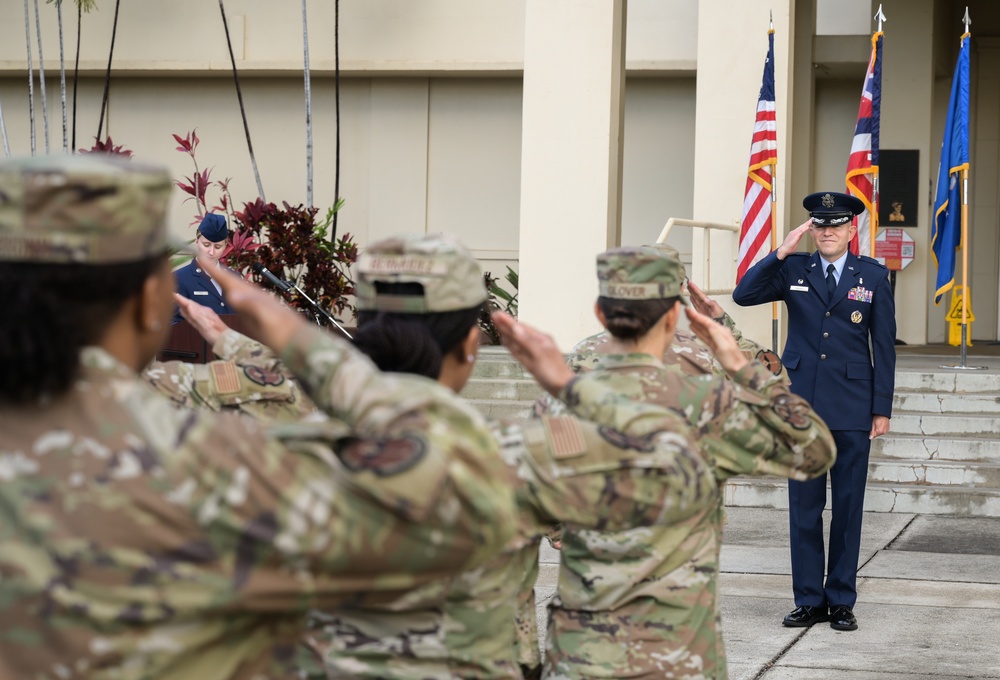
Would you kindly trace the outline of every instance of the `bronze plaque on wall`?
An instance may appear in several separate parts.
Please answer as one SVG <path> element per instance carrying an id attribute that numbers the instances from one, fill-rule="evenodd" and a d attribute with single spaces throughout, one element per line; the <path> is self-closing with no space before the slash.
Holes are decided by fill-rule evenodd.
<path id="1" fill-rule="evenodd" d="M 883 150 L 879 151 L 879 227 L 914 227 L 918 225 L 919 150 Z"/>

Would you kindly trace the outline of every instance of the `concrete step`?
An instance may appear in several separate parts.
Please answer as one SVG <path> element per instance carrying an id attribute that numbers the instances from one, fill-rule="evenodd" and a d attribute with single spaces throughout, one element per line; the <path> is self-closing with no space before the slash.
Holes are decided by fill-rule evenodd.
<path id="1" fill-rule="evenodd" d="M 869 482 L 866 489 L 865 502 L 865 511 L 902 513 L 1000 517 L 1000 489 L 984 489 L 980 488 L 924 486 L 875 482 Z M 788 509 L 787 481 L 773 478 L 738 477 L 727 482 L 724 491 L 726 505 L 742 507 L 758 507 Z"/>
<path id="2" fill-rule="evenodd" d="M 985 488 L 1000 491 L 1000 465 L 996 464 L 962 461 L 938 461 L 902 460 L 871 458 L 869 464 L 869 482 L 876 482 L 913 485 L 927 485 L 955 487 Z"/>
<path id="3" fill-rule="evenodd" d="M 481 355 L 473 370 L 472 379 L 487 379 L 506 378 L 528 380 L 534 379 L 519 364 L 511 359 L 507 361 L 492 359 L 483 359 Z"/>
<path id="4" fill-rule="evenodd" d="M 948 436 L 997 438 L 1000 431 L 1000 415 L 956 414 L 927 414 L 903 412 L 898 413 L 894 412 L 891 421 L 891 433 L 899 435 L 920 435 L 926 437 Z"/>
<path id="5" fill-rule="evenodd" d="M 996 374 L 987 372 L 957 372 L 953 370 L 902 369 L 897 366 L 895 378 L 895 391 L 956 393 L 964 394 L 979 393 L 992 393 L 995 397 L 999 393 Z"/>
<path id="6" fill-rule="evenodd" d="M 894 395 L 893 404 L 894 412 L 948 413 L 995 414 L 1000 412 L 1000 394 L 961 394 L 942 392 L 926 392 L 904 391 L 897 390 Z"/>
<path id="7" fill-rule="evenodd" d="M 473 379 L 482 378 L 506 378 L 533 379 L 510 354 L 507 349 L 501 346 L 481 346 L 476 364 L 473 373 Z"/>
<path id="8" fill-rule="evenodd" d="M 489 418 L 527 418 L 531 416 L 531 412 L 534 401 L 494 400 L 467 399 L 467 402 L 474 406 L 485 416 Z"/>
<path id="9" fill-rule="evenodd" d="M 994 437 L 987 438 L 965 437 L 925 437 L 921 435 L 903 435 L 892 433 L 872 441 L 871 457 L 906 459 L 922 461 L 932 460 L 945 461 L 973 461 L 1000 464 L 1000 438 Z M 895 428 L 895 416 L 892 421 Z"/>
<path id="10" fill-rule="evenodd" d="M 460 395 L 465 399 L 474 401 L 485 400 L 534 401 L 544 392 L 533 379 L 495 378 L 475 378 L 467 383 Z"/>

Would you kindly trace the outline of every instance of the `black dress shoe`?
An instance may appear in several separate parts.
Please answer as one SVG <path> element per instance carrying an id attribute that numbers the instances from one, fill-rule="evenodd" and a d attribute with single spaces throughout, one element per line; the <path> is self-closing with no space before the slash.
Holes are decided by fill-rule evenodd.
<path id="1" fill-rule="evenodd" d="M 834 630 L 845 631 L 853 631 L 858 629 L 858 625 L 857 620 L 853 613 L 852 608 L 848 606 L 840 605 L 831 608 L 830 617 L 830 625 Z"/>
<path id="2" fill-rule="evenodd" d="M 829 620 L 826 606 L 820 607 L 800 606 L 795 609 L 783 619 L 783 625 L 787 627 L 808 627 L 821 622 L 825 622 Z"/>

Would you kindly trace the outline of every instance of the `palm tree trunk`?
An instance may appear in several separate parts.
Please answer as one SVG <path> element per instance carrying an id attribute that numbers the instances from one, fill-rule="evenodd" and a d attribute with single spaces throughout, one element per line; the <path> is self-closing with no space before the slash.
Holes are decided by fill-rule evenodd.
<path id="1" fill-rule="evenodd" d="M 233 75 L 249 153 L 254 173 L 259 195 L 262 201 L 266 200 L 252 144 L 242 93 L 229 30 L 228 23 L 225 12 L 223 0 L 219 0 L 219 6 L 225 31 L 228 49 L 231 60 Z"/>
<path id="2" fill-rule="evenodd" d="M 302 0 L 303 39 L 304 61 L 305 116 L 306 120 L 306 203 L 307 207 L 313 207 L 313 151 L 311 105 L 310 71 L 308 29 L 306 0 Z"/>
<path id="3" fill-rule="evenodd" d="M 335 120 L 336 128 L 335 151 L 335 188 L 334 203 L 335 207 L 340 201 L 340 183 L 341 141 L 340 100 L 340 70 L 339 47 L 339 0 L 335 0 L 334 9 L 334 36 L 335 58 Z M 339 210 L 333 214 L 331 234 L 331 242 L 336 242 Z"/>
<path id="4" fill-rule="evenodd" d="M 46 83 L 44 69 L 44 60 L 38 0 L 34 0 L 35 17 L 37 41 L 39 53 L 39 76 L 41 100 L 43 119 L 43 128 L 45 151 L 47 155 L 50 151 L 48 122 L 47 113 L 47 106 Z"/>
<path id="5" fill-rule="evenodd" d="M 5 123 L 2 107 L 2 102 L 0 102 L 0 138 L 1 136 L 6 159 L 10 157 L 10 151 L 8 138 Z"/>
<path id="6" fill-rule="evenodd" d="M 62 134 L 63 152 L 68 154 L 68 133 L 67 110 L 66 81 L 66 76 L 63 29 L 63 20 L 61 8 L 62 4 L 62 0 L 56 0 L 57 17 L 59 33 L 60 71 L 60 93 L 62 120 Z"/>
<path id="7" fill-rule="evenodd" d="M 97 135 L 97 140 L 100 141 L 108 103 L 111 74 L 111 68 L 116 35 L 120 4 L 120 0 L 116 0 L 115 12 L 113 22 L 113 28 L 108 63 L 106 71 L 104 91 Z"/>
<path id="8" fill-rule="evenodd" d="M 80 53 L 81 35 L 83 3 L 79 0 L 77 5 L 78 11 L 77 38 L 75 54 L 73 85 L 73 104 L 72 119 L 71 148 L 75 154 L 76 147 L 76 130 L 77 108 L 78 76 Z"/>
<path id="9" fill-rule="evenodd" d="M 34 156 L 36 152 L 36 129 L 34 111 L 34 77 L 32 53 L 30 35 L 30 14 L 28 0 L 24 0 L 25 23 L 28 76 L 29 80 L 28 84 L 29 102 L 30 138 L 31 155 Z"/>

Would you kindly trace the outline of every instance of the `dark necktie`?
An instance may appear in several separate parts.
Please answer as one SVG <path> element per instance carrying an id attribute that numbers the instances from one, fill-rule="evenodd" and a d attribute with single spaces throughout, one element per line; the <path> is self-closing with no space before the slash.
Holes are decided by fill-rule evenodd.
<path id="1" fill-rule="evenodd" d="M 834 264 L 829 264 L 826 271 L 827 271 L 826 281 L 828 294 L 828 299 L 832 299 L 835 290 L 837 285 L 835 274 L 836 268 Z"/>

